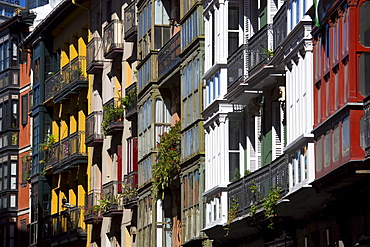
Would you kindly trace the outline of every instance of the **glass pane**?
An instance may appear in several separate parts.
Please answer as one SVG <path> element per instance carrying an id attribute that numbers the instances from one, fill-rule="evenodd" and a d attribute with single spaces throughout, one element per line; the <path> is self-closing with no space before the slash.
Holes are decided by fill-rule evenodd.
<path id="1" fill-rule="evenodd" d="M 324 159 L 325 158 L 324 162 L 324 166 L 327 167 L 330 165 L 331 152 L 330 145 L 330 131 L 327 132 L 326 132 L 324 141 L 325 143 L 325 147 L 324 145 L 325 151 L 324 149 L 325 153 Z"/>
<path id="2" fill-rule="evenodd" d="M 370 10 L 370 2 L 363 2 L 360 8 L 360 34 L 359 32 L 360 40 L 361 44 L 362 44 L 365 46 L 370 46 L 370 14 L 369 16 Z"/>
<path id="3" fill-rule="evenodd" d="M 316 171 L 318 171 L 318 172 L 322 170 L 322 140 L 323 139 L 319 138 L 316 143 Z"/>
<path id="4" fill-rule="evenodd" d="M 229 121 L 229 150 L 239 150 L 239 144 L 240 132 L 239 121 Z"/>
<path id="5" fill-rule="evenodd" d="M 238 30 L 239 26 L 239 12 L 238 3 L 233 3 L 229 2 L 228 19 L 228 29 L 231 30 Z"/>
<path id="6" fill-rule="evenodd" d="M 240 178 L 240 174 L 239 165 L 240 161 L 239 156 L 239 152 L 230 152 L 229 155 L 229 181 L 234 181 Z"/>
<path id="7" fill-rule="evenodd" d="M 365 97 L 369 95 L 370 95 L 370 83 L 368 83 L 370 80 L 370 53 L 362 53 L 359 58 L 359 75 L 360 79 L 359 83 L 360 89 L 360 93 Z"/>
<path id="8" fill-rule="evenodd" d="M 340 147 L 339 136 L 339 125 L 337 125 L 334 127 L 333 136 L 333 161 L 335 162 L 339 160 L 339 151 Z"/>
<path id="9" fill-rule="evenodd" d="M 350 140 L 350 130 L 349 117 L 348 117 L 344 119 L 342 125 L 342 155 L 345 156 L 348 154 L 349 154 Z"/>

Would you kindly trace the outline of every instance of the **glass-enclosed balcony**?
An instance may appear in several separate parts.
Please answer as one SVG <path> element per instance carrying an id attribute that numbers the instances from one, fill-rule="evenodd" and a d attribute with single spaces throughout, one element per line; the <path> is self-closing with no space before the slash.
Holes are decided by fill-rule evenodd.
<path id="1" fill-rule="evenodd" d="M 110 22 L 104 29 L 104 57 L 107 58 L 113 58 L 117 56 L 122 54 L 124 49 L 123 47 L 122 26 L 122 21 L 120 20 L 115 19 Z"/>
<path id="2" fill-rule="evenodd" d="M 100 145 L 103 141 L 104 138 L 101 126 L 103 118 L 103 112 L 101 111 L 94 111 L 87 116 L 86 121 L 86 140 L 85 144 L 90 147 Z"/>
<path id="3" fill-rule="evenodd" d="M 124 21 L 125 19 L 124 26 L 125 30 L 124 37 L 125 41 L 130 42 L 135 42 L 137 38 L 137 30 L 136 11 L 136 1 L 132 1 L 124 10 Z"/>
<path id="4" fill-rule="evenodd" d="M 12 149 L 16 149 L 18 148 L 19 140 L 19 136 L 18 132 L 11 131 L 7 131 L 0 134 L 0 150 Z"/>
<path id="5" fill-rule="evenodd" d="M 180 42 L 181 41 L 180 36 L 180 32 L 178 32 L 162 47 L 158 54 L 158 78 L 160 78 L 165 75 L 180 63 L 180 55 L 181 51 Z"/>
<path id="6" fill-rule="evenodd" d="M 103 68 L 104 64 L 104 60 L 103 53 L 101 48 L 103 43 L 102 39 L 99 37 L 93 37 L 91 41 L 88 43 L 86 48 L 87 50 L 86 65 L 86 69 L 87 73 L 91 74 L 95 74 L 100 72 Z"/>
<path id="7" fill-rule="evenodd" d="M 102 186 L 102 199 L 100 200 L 101 204 L 104 202 L 105 208 L 102 209 L 103 213 L 104 216 L 109 217 L 118 216 L 123 214 L 123 210 L 122 197 L 120 194 L 122 193 L 124 186 L 123 188 L 124 181 L 110 181 Z"/>
<path id="8" fill-rule="evenodd" d="M 0 76 L 0 89 L 12 85 L 16 86 L 19 85 L 19 70 L 15 69 L 10 69 L 6 71 L 1 73 Z"/>
<path id="9" fill-rule="evenodd" d="M 103 218 L 101 209 L 100 208 L 98 200 L 100 199 L 101 194 L 100 190 L 91 190 L 85 197 L 85 205 L 84 222 L 87 224 L 96 224 L 102 222 Z"/>
<path id="10" fill-rule="evenodd" d="M 246 176 L 228 185 L 228 202 L 229 208 L 233 201 L 236 200 L 238 205 L 237 217 L 243 216 L 249 213 L 252 205 L 254 205 L 260 208 L 262 207 L 261 200 L 267 196 L 271 190 L 271 188 L 280 188 L 280 196 L 283 196 L 287 194 L 289 190 L 289 186 L 288 182 L 289 178 L 288 171 L 288 165 L 285 160 L 285 156 L 281 156 L 269 165 L 265 166 Z"/>

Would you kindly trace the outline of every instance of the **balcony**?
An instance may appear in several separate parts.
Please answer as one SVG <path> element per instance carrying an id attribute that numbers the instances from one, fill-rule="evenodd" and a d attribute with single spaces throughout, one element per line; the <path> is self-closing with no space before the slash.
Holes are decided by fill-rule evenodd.
<path id="1" fill-rule="evenodd" d="M 58 213 L 45 217 L 41 220 L 42 224 L 42 239 L 43 243 L 51 243 L 51 247 L 58 244 L 71 243 L 76 243 L 80 241 L 86 241 L 87 237 L 86 229 L 83 220 L 82 213 L 82 209 L 79 207 L 72 207 Z"/>
<path id="2" fill-rule="evenodd" d="M 230 206 L 235 198 L 238 203 L 237 217 L 245 216 L 249 213 L 252 205 L 255 205 L 259 208 L 263 207 L 257 197 L 261 199 L 266 197 L 272 188 L 277 186 L 281 188 L 281 197 L 287 194 L 289 190 L 288 181 L 288 165 L 285 161 L 285 157 L 281 156 L 272 163 L 259 169 L 256 171 L 240 179 L 235 182 L 228 185 L 228 202 Z M 258 192 L 251 190 L 254 186 Z"/>
<path id="3" fill-rule="evenodd" d="M 97 224 L 101 222 L 102 222 L 103 218 L 101 211 L 98 205 L 98 198 L 99 200 L 101 195 L 100 190 L 92 190 L 90 193 L 85 196 L 85 205 L 84 222 L 87 224 Z"/>
<path id="4" fill-rule="evenodd" d="M 58 160 L 52 170 L 55 174 L 64 170 L 77 167 L 80 164 L 87 164 L 87 156 L 85 142 L 85 132 L 81 131 L 74 133 L 60 141 L 59 146 L 59 154 L 55 154 Z"/>
<path id="5" fill-rule="evenodd" d="M 124 177 L 123 189 L 122 193 L 123 205 L 126 208 L 132 208 L 136 207 L 137 203 L 137 197 L 138 179 L 138 175 L 137 171 L 134 171 Z"/>
<path id="6" fill-rule="evenodd" d="M 129 96 L 129 100 L 130 99 L 128 104 L 125 108 L 125 115 L 126 119 L 131 120 L 137 113 L 137 90 L 136 83 L 132 83 L 127 89 L 126 87 L 126 93 L 125 91 L 126 96 Z"/>
<path id="7" fill-rule="evenodd" d="M 113 98 L 106 103 L 105 103 L 103 107 L 104 111 L 103 112 L 104 116 L 103 117 L 102 128 L 104 135 L 111 135 L 122 134 L 124 125 L 123 122 L 124 113 L 125 109 L 123 107 L 121 103 L 122 103 L 120 98 Z"/>
<path id="8" fill-rule="evenodd" d="M 178 32 L 162 47 L 158 54 L 158 78 L 160 78 L 167 74 L 169 72 L 174 68 L 180 63 L 180 56 L 181 50 L 180 46 L 181 42 L 180 36 L 180 32 Z"/>
<path id="9" fill-rule="evenodd" d="M 56 93 L 58 93 L 61 88 L 60 86 L 61 76 L 60 71 L 56 72 L 51 72 L 51 73 L 47 79 L 45 80 L 44 89 L 45 97 L 44 95 L 45 104 L 48 104 L 54 97 Z"/>
<path id="10" fill-rule="evenodd" d="M 103 112 L 101 111 L 94 111 L 87 116 L 86 121 L 86 140 L 85 142 L 86 146 L 91 147 L 97 146 L 102 144 L 104 139 L 101 126 L 103 118 Z"/>
<path id="11" fill-rule="evenodd" d="M 9 69 L 0 74 L 0 90 L 3 88 L 13 85 L 14 86 L 18 86 L 19 84 L 19 70 L 17 69 Z"/>
<path id="12" fill-rule="evenodd" d="M 271 24 L 267 24 L 250 38 L 248 42 L 249 61 L 250 61 L 248 68 L 249 72 L 249 75 L 256 71 L 269 61 L 273 54 L 273 30 Z"/>
<path id="13" fill-rule="evenodd" d="M 87 73 L 92 74 L 96 74 L 102 71 L 104 64 L 104 59 L 102 51 L 101 53 L 101 48 L 103 44 L 101 38 L 99 37 L 93 37 L 91 41 L 88 43 L 86 48 L 87 50 L 87 62 L 86 69 Z"/>
<path id="14" fill-rule="evenodd" d="M 228 82 L 227 86 L 229 91 L 231 87 L 232 88 L 233 88 L 239 84 L 242 83 L 246 82 L 246 79 L 248 75 L 247 66 L 247 62 L 246 64 L 248 52 L 247 51 L 247 45 L 243 44 L 227 59 L 227 70 Z"/>
<path id="15" fill-rule="evenodd" d="M 135 42 L 137 39 L 137 31 L 136 8 L 136 1 L 132 1 L 124 10 L 124 16 L 125 24 L 124 28 L 125 28 L 124 38 L 126 42 Z"/>
<path id="16" fill-rule="evenodd" d="M 29 242 L 30 246 L 35 246 L 37 244 L 38 240 L 38 223 L 36 220 L 35 222 L 31 222 L 29 226 Z"/>
<path id="17" fill-rule="evenodd" d="M 112 20 L 110 24 L 107 25 L 104 29 L 104 57 L 110 59 L 114 58 L 119 55 L 122 55 L 124 50 L 122 40 L 123 42 L 122 33 L 122 22 L 123 21 L 115 19 L 117 20 Z"/>
<path id="18" fill-rule="evenodd" d="M 100 205 L 101 207 L 103 212 L 103 216 L 107 217 L 122 216 L 123 212 L 122 196 L 119 194 L 121 194 L 123 190 L 123 186 L 124 182 L 122 181 L 110 181 L 102 186 L 102 198 L 100 201 Z"/>
<path id="19" fill-rule="evenodd" d="M 55 88 L 60 90 L 55 92 L 54 97 L 54 102 L 56 103 L 61 102 L 79 94 L 83 89 L 88 89 L 88 82 L 87 77 L 85 72 L 86 64 L 86 58 L 81 56 L 77 56 L 79 57 L 74 58 L 71 62 L 63 67 L 59 78 L 59 84 Z"/>

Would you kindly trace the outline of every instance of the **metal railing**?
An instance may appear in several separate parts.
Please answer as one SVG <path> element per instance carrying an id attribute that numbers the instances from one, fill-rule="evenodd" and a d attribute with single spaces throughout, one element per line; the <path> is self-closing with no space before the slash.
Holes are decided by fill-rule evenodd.
<path id="1" fill-rule="evenodd" d="M 228 88 L 235 84 L 236 83 L 245 82 L 248 74 L 247 65 L 247 45 L 243 44 L 231 55 L 228 57 L 227 62 L 227 68 L 228 84 Z"/>
<path id="2" fill-rule="evenodd" d="M 287 35 L 287 14 L 286 7 L 287 3 L 285 2 L 284 4 L 275 15 L 273 19 L 273 28 L 272 26 L 273 32 L 273 36 L 274 44 L 273 49 L 276 50 L 276 49 L 286 37 Z"/>
<path id="3" fill-rule="evenodd" d="M 86 69 L 86 57 L 82 56 L 79 56 L 75 58 L 70 62 L 70 82 L 73 82 L 78 80 L 85 81 L 87 80 L 85 69 Z"/>
<path id="4" fill-rule="evenodd" d="M 59 70 L 58 72 L 50 72 L 52 73 L 46 80 L 44 86 L 45 99 L 43 100 L 47 101 L 55 95 L 60 89 L 60 83 L 62 78 Z"/>
<path id="5" fill-rule="evenodd" d="M 269 60 L 269 59 L 272 55 L 273 49 L 273 33 L 272 24 L 267 24 L 250 38 L 248 42 L 249 60 L 249 74 L 251 74 L 258 66 L 259 65 Z"/>
<path id="6" fill-rule="evenodd" d="M 124 20 L 125 20 L 124 24 L 125 34 L 125 39 L 131 36 L 137 32 L 136 15 L 136 1 L 132 1 L 124 10 Z M 130 39 L 126 41 L 134 41 Z"/>
<path id="7" fill-rule="evenodd" d="M 250 212 L 251 205 L 259 205 L 262 198 L 265 198 L 273 187 L 281 187 L 281 197 L 287 194 L 289 190 L 288 177 L 288 165 L 285 160 L 285 156 L 281 156 L 270 164 L 261 168 L 245 177 L 240 179 L 235 182 L 228 185 L 228 205 L 230 206 L 233 200 L 236 199 L 238 203 L 238 211 L 237 216 L 245 215 Z"/>
<path id="8" fill-rule="evenodd" d="M 94 64 L 102 64 L 104 60 L 103 58 L 103 54 L 102 49 L 103 51 L 103 45 L 102 38 L 98 37 L 93 37 L 91 41 L 87 44 L 86 50 L 87 54 L 86 59 L 87 69 L 90 69 L 96 65 Z"/>
<path id="9" fill-rule="evenodd" d="M 102 217 L 102 213 L 101 210 L 94 210 L 93 206 L 100 204 L 98 202 L 99 198 L 100 200 L 101 194 L 100 190 L 96 189 L 95 190 L 91 190 L 85 197 L 85 209 L 84 220 L 87 221 L 91 220 L 95 220 L 100 217 Z"/>
<path id="10" fill-rule="evenodd" d="M 104 139 L 102 130 L 101 126 L 103 118 L 103 112 L 101 111 L 94 111 L 87 116 L 86 121 L 86 142 L 90 142 L 96 140 L 100 140 Z"/>
<path id="11" fill-rule="evenodd" d="M 83 222 L 83 218 L 81 216 L 82 212 L 82 208 L 78 207 L 73 207 L 52 215 L 50 217 L 50 228 L 51 228 L 50 232 L 52 237 L 59 237 L 59 235 L 72 234 L 73 234 L 86 231 L 85 226 Z"/>
<path id="12" fill-rule="evenodd" d="M 124 181 L 123 190 L 122 192 L 124 196 L 123 197 L 124 201 L 129 201 L 136 200 L 137 196 L 137 193 L 136 193 L 138 186 L 138 172 L 136 171 L 134 171 L 124 176 Z"/>
<path id="13" fill-rule="evenodd" d="M 86 151 L 85 140 L 85 132 L 81 131 L 79 131 L 72 134 L 66 138 L 62 140 L 61 139 L 60 146 L 61 144 L 60 151 L 60 161 L 71 158 L 71 157 L 80 155 L 85 156 L 87 155 Z"/>
<path id="14" fill-rule="evenodd" d="M 181 42 L 180 36 L 180 32 L 178 32 L 164 45 L 158 53 L 158 77 L 162 77 L 164 75 L 177 65 L 180 63 L 180 56 L 181 50 L 180 46 Z"/>
<path id="15" fill-rule="evenodd" d="M 111 21 L 104 29 L 104 53 L 106 54 L 110 52 L 114 49 L 123 49 L 123 45 L 122 40 L 123 42 L 122 35 L 122 21 L 116 19 Z"/>
<path id="16" fill-rule="evenodd" d="M 136 83 L 135 83 L 131 85 L 127 88 L 125 93 L 127 94 L 125 95 L 129 95 L 130 99 L 130 101 L 128 105 L 127 105 L 125 109 L 125 113 L 126 117 L 130 116 L 137 112 L 137 90 Z"/>

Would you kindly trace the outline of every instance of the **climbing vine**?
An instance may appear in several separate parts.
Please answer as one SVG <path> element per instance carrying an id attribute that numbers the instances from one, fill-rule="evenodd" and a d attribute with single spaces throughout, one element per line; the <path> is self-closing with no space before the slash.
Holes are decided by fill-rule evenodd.
<path id="1" fill-rule="evenodd" d="M 234 219 L 236 219 L 239 206 L 239 204 L 237 198 L 233 197 L 232 196 L 230 207 L 228 213 L 228 220 L 224 229 L 226 232 L 225 237 L 227 237 L 230 231 L 230 227 L 231 223 Z"/>
<path id="2" fill-rule="evenodd" d="M 152 170 L 153 180 L 153 184 L 154 192 L 155 196 L 158 196 L 160 192 L 163 199 L 164 195 L 164 189 L 169 187 L 175 177 L 179 174 L 180 168 L 181 141 L 181 136 L 180 134 L 181 126 L 180 122 L 178 122 L 171 127 L 168 132 L 163 133 L 163 135 L 160 135 L 160 141 L 157 145 L 158 153 L 156 162 L 153 166 L 153 172 Z"/>

